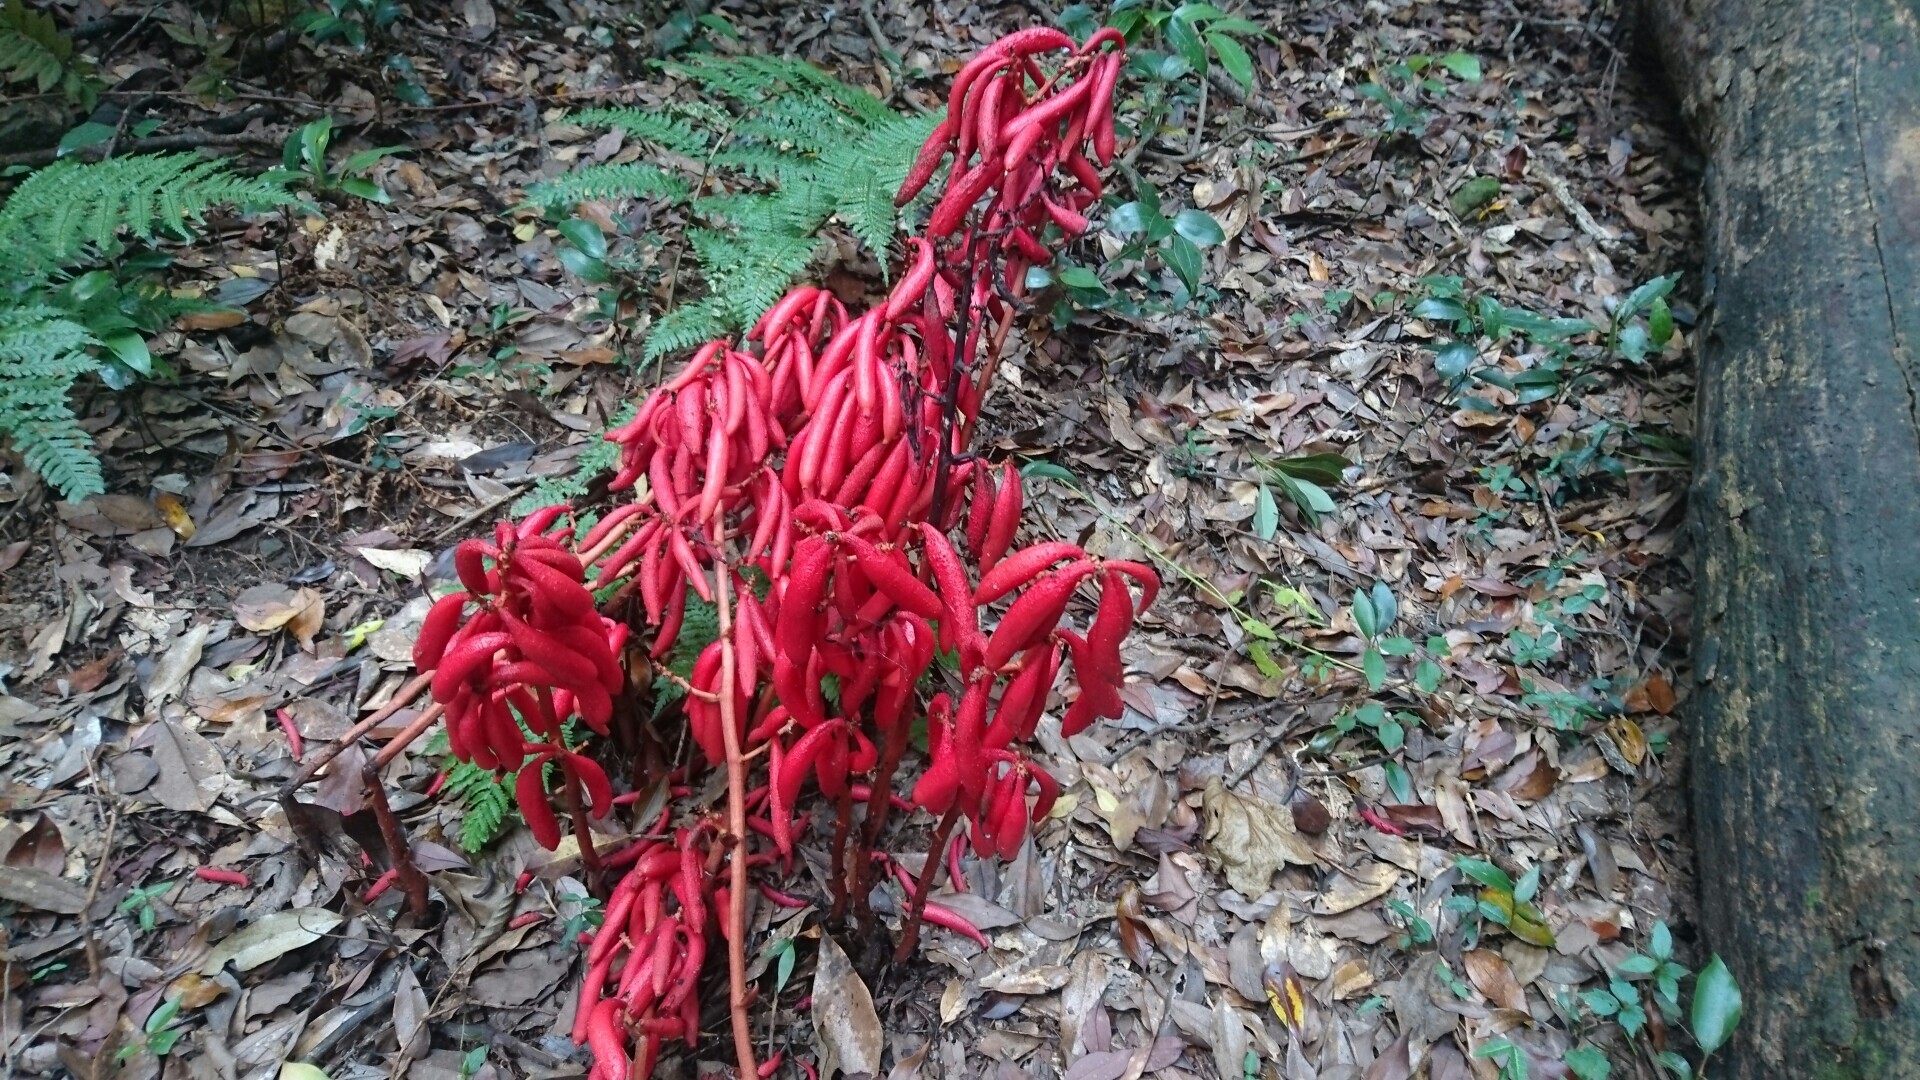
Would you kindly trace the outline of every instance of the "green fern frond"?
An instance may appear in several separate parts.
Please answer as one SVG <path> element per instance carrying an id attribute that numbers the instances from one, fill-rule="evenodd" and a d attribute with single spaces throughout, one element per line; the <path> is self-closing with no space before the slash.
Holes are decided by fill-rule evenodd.
<path id="1" fill-rule="evenodd" d="M 657 319 L 648 333 L 643 353 L 645 360 L 652 361 L 725 335 L 733 328 L 727 306 L 719 296 L 710 296 L 697 301 L 680 305 Z"/>
<path id="2" fill-rule="evenodd" d="M 711 149 L 712 136 L 685 116 L 684 110 L 668 111 L 647 111 L 632 107 L 606 107 L 583 110 L 568 116 L 568 122 L 585 127 L 608 127 L 621 130 L 631 137 L 655 144 L 675 153 L 698 159 Z"/>
<path id="3" fill-rule="evenodd" d="M 10 439 L 29 467 L 68 500 L 105 492 L 101 469 L 94 455 L 92 439 L 80 426 L 67 401 L 75 380 L 97 369 L 97 362 L 86 350 L 95 340 L 85 327 L 64 317 L 62 311 L 42 305 L 0 307 L 0 434 Z"/>
<path id="4" fill-rule="evenodd" d="M 38 170 L 19 185 L 0 209 L 0 239 L 10 252 L 4 272 L 17 280 L 35 277 L 81 262 L 93 251 L 109 246 L 123 231 L 145 240 L 161 234 L 184 238 L 210 207 L 227 203 L 243 210 L 263 209 L 296 201 L 280 182 L 262 177 L 243 177 L 228 170 L 222 161 L 184 153 L 131 156 L 89 163 L 68 159 Z"/>
<path id="5" fill-rule="evenodd" d="M 455 762 L 442 790 L 461 804 L 458 844 L 470 854 L 481 851 L 501 834 L 519 814 L 511 791 L 517 774 L 498 778 L 491 772 L 467 762 Z"/>
<path id="6" fill-rule="evenodd" d="M 532 186 L 527 191 L 527 203 L 551 210 L 589 201 L 628 198 L 653 198 L 675 203 L 686 201 L 688 193 L 684 182 L 663 168 L 643 162 L 597 164 Z"/>

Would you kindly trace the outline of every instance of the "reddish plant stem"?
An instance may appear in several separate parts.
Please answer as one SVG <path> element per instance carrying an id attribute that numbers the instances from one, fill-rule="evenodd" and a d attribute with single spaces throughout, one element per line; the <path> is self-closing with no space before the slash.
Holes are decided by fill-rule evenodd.
<path id="1" fill-rule="evenodd" d="M 853 880 L 858 872 L 846 862 L 847 843 L 851 829 L 852 798 L 850 790 L 843 788 L 840 796 L 836 801 L 835 829 L 830 846 L 830 865 L 835 869 L 830 878 L 832 900 L 829 917 L 830 921 L 837 922 L 844 916 L 850 887 L 858 884 Z"/>
<path id="2" fill-rule="evenodd" d="M 377 767 L 384 768 L 408 746 L 428 730 L 441 716 L 445 709 L 442 705 L 435 703 L 426 709 L 398 735 L 384 746 L 375 756 L 373 760 Z"/>
<path id="3" fill-rule="evenodd" d="M 434 671 L 429 670 L 417 674 L 399 689 L 387 704 L 358 723 L 342 736 L 324 748 L 303 766 L 282 789 L 282 795 L 288 795 L 311 780 L 321 770 L 349 746 L 416 699 L 431 683 Z"/>
<path id="4" fill-rule="evenodd" d="M 581 785 L 578 777 L 570 770 L 564 769 L 564 791 L 573 830 L 581 855 L 583 865 L 588 875 L 588 888 L 595 896 L 606 896 L 607 884 L 601 858 L 596 848 L 590 831 L 586 812 L 582 804 Z"/>
<path id="5" fill-rule="evenodd" d="M 428 884 L 424 875 L 412 861 L 406 837 L 388 801 L 379 775 L 381 766 L 370 761 L 363 770 L 363 779 L 384 841 L 399 881 L 407 896 L 410 909 L 416 918 L 425 918 L 428 913 Z"/>
<path id="6" fill-rule="evenodd" d="M 730 587 L 724 520 L 715 522 L 715 545 L 719 552 L 714 569 L 718 640 L 722 643 L 719 706 L 728 782 L 728 830 L 734 842 L 731 856 L 727 919 L 730 1021 L 739 1072 L 742 1077 L 758 1076 L 748 1014 L 749 999 L 746 975 L 745 932 L 748 883 L 747 848 L 749 840 L 745 803 L 747 779 L 734 705 L 737 671 L 733 644 Z"/>
<path id="7" fill-rule="evenodd" d="M 923 920 L 927 899 L 943 862 L 941 856 L 960 816 L 960 807 L 956 804 L 948 809 L 939 822 L 910 902 L 909 912 L 903 928 L 903 936 L 895 954 L 895 963 L 903 963 L 911 956 L 916 946 L 920 926 Z"/>

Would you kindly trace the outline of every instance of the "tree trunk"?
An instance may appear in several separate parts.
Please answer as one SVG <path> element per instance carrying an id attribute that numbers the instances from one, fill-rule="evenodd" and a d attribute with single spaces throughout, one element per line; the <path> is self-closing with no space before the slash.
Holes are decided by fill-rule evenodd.
<path id="1" fill-rule="evenodd" d="M 1727 959 L 1743 990 L 1747 1016 L 1712 1078 L 1920 1078 L 1920 716 L 1920 376 L 1911 347 L 1920 337 L 1920 19 L 1912 0 L 1647 0 L 1656 38 L 1706 160 L 1709 315 L 1699 334 L 1699 434 L 1692 504 L 1699 562 L 1695 659 L 1700 688 L 1693 762 L 1702 910 L 1709 945 Z"/>

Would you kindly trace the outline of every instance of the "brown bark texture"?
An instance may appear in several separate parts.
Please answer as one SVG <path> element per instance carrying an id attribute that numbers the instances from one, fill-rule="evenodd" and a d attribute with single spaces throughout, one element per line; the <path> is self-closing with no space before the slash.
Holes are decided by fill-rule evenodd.
<path id="1" fill-rule="evenodd" d="M 1732 1045 L 1708 1067 L 1708 1076 L 1751 1078 L 1920 1078 L 1920 575 L 1920 379 L 1912 349 L 1920 337 L 1920 7 L 1911 0 L 1645 0 L 1651 31 L 1706 162 L 1707 314 L 1699 333 L 1699 429 L 1692 500 L 1698 564 L 1695 657 L 1699 688 L 1693 759 L 1694 805 L 1706 943 L 1725 957 L 1744 991 L 1745 1017 Z"/>

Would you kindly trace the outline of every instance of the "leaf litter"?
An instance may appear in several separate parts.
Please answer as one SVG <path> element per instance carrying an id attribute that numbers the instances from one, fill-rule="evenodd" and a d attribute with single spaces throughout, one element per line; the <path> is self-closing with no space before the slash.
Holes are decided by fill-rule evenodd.
<path id="1" fill-rule="evenodd" d="M 1219 222 L 1206 307 L 1094 315 L 1057 330 L 1036 319 L 988 410 L 995 451 L 1052 467 L 1029 482 L 1053 529 L 1100 554 L 1162 557 L 1171 587 L 1129 649 L 1128 717 L 1076 738 L 1041 737 L 1066 792 L 1042 836 L 1009 865 L 962 859 L 969 891 L 934 897 L 987 930 L 990 948 L 931 930 L 923 964 L 862 974 L 807 911 L 756 910 L 756 940 L 790 945 L 764 1027 L 790 1058 L 888 1076 L 1464 1078 L 1505 1038 L 1548 1076 L 1579 1042 L 1605 1045 L 1638 1070 L 1614 1023 L 1569 1003 L 1610 980 L 1659 920 L 1687 932 L 1690 856 L 1678 799 L 1690 589 L 1681 524 L 1691 403 L 1685 277 L 1672 302 L 1681 329 L 1638 364 L 1605 355 L 1574 368 L 1539 320 L 1578 318 L 1605 329 L 1645 281 L 1694 267 L 1698 228 L 1683 156 L 1647 86 L 1616 52 L 1613 6 L 1549 1 L 1482 13 L 1296 3 L 1267 12 L 1254 100 L 1215 93 L 1193 156 L 1152 149 L 1134 159 L 1147 185 Z M 567 95 L 612 90 L 658 100 L 673 84 L 586 43 L 629 32 L 608 4 L 577 3 L 561 19 L 497 20 L 485 2 L 462 7 L 467 33 L 423 38 L 409 63 L 446 109 L 397 113 L 415 152 L 377 171 L 391 199 L 182 252 L 181 285 L 254 301 L 250 320 L 186 325 L 152 343 L 184 378 L 94 403 L 90 421 L 122 482 L 74 508 L 7 517 L 0 622 L 4 898 L 18 913 L 5 952 L 7 1053 L 23 1072 L 81 1071 L 135 1043 L 167 996 L 183 999 L 181 1059 L 217 1051 L 229 1076 L 273 1076 L 290 1056 L 348 1073 L 563 1075 L 580 1060 L 566 1039 L 584 907 L 577 865 L 510 831 L 471 859 L 454 853 L 459 811 L 429 793 L 443 760 L 418 752 L 387 767 L 388 789 L 442 906 L 418 924 L 379 883 L 392 858 L 359 793 L 357 748 L 301 803 L 269 797 L 317 749 L 395 693 L 426 586 L 451 578 L 449 544 L 571 474 L 645 375 L 611 363 L 626 347 L 538 224 L 500 215 L 501 194 L 623 149 L 558 123 Z M 805 55 L 906 105 L 940 94 L 956 58 L 1029 15 L 880 4 L 859 23 L 751 6 L 726 11 L 746 43 Z M 321 45 L 339 81 L 298 69 L 276 115 L 297 122 L 325 107 L 371 124 L 379 75 L 362 56 Z M 1393 65 L 1443 53 L 1454 60 L 1439 93 L 1398 83 Z M 247 889 L 197 878 L 200 867 L 246 871 Z M 44 494 L 16 484 L 13 507 L 43 506 Z M 391 737 L 413 717 L 402 710 L 371 733 Z"/>

